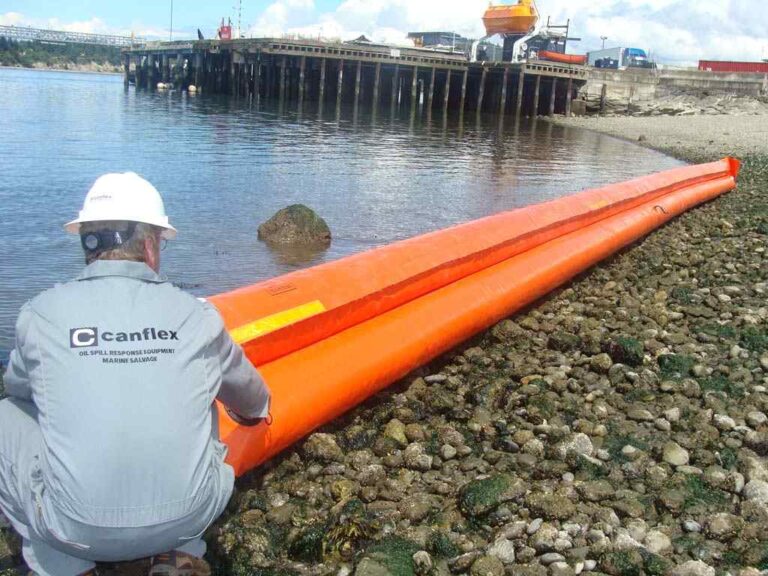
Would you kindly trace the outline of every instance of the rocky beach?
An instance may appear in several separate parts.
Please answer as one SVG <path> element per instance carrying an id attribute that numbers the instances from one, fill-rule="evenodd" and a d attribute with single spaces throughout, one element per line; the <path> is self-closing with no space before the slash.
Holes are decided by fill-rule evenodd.
<path id="1" fill-rule="evenodd" d="M 602 574 L 613 576 L 757 576 L 768 568 L 768 288 L 765 254 L 768 243 L 768 116 L 723 117 L 560 119 L 566 125 L 602 131 L 694 162 L 714 160 L 731 153 L 745 160 L 738 190 L 685 215 L 521 313 L 501 323 L 366 403 L 238 482 L 227 514 L 208 531 L 209 559 L 217 575 L 285 575 L 392 576 L 468 574 L 472 576 L 568 576 Z M 16 544 L 0 546 L 0 570 L 19 562 Z M 106 574 L 145 573 L 146 566 L 103 567 Z"/>

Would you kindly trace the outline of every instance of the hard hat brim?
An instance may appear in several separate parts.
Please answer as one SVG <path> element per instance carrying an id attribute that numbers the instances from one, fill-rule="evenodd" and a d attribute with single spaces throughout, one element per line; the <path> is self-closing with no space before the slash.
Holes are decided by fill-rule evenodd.
<path id="1" fill-rule="evenodd" d="M 149 221 L 146 219 L 134 219 L 121 217 L 113 219 L 116 221 L 132 221 L 151 225 L 162 228 L 161 238 L 168 240 L 174 240 L 177 235 L 177 230 L 167 222 L 159 222 Z M 64 228 L 68 233 L 77 235 L 80 231 L 80 225 L 86 223 L 104 221 L 113 221 L 101 219 L 97 220 L 89 219 L 77 219 L 65 224 Z"/>

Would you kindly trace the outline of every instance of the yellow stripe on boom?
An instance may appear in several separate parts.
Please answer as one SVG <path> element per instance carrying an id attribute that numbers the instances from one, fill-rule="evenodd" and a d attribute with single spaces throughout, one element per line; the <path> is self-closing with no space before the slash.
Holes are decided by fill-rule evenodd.
<path id="1" fill-rule="evenodd" d="M 298 322 L 322 313 L 326 311 L 325 306 L 319 301 L 314 301 L 258 320 L 251 323 L 235 329 L 230 332 L 231 336 L 235 342 L 242 345 L 262 336 Z"/>

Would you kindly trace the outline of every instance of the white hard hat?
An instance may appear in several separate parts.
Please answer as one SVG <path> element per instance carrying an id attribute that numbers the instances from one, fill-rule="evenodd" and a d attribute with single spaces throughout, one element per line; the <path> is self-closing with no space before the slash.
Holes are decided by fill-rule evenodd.
<path id="1" fill-rule="evenodd" d="M 174 239 L 178 231 L 170 224 L 166 214 L 163 201 L 157 189 L 150 183 L 136 174 L 131 172 L 107 174 L 97 179 L 87 194 L 78 218 L 66 224 L 65 228 L 69 233 L 78 234 L 82 223 L 104 221 L 128 221 L 144 223 L 163 228 L 162 238 Z"/>

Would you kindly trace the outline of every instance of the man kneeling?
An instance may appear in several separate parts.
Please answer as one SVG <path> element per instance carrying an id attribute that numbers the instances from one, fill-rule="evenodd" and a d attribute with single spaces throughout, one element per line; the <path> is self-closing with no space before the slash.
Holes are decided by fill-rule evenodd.
<path id="1" fill-rule="evenodd" d="M 77 280 L 46 291 L 21 308 L 16 330 L 16 344 L 3 382 L 10 397 L 0 403 L 0 509 L 23 539 L 23 555 L 31 570 L 42 576 L 70 576 L 92 573 L 97 561 L 115 562 L 155 556 L 150 574 L 206 574 L 204 532 L 223 513 L 234 487 L 233 469 L 224 463 L 226 448 L 218 441 L 215 399 L 219 400 L 246 424 L 255 424 L 268 415 L 269 391 L 256 371 L 229 336 L 216 309 L 173 287 L 159 276 L 161 242 L 175 237 L 176 230 L 169 224 L 160 194 L 150 183 L 131 173 L 101 176 L 89 192 L 79 217 L 65 228 L 80 235 L 87 266 Z"/>

